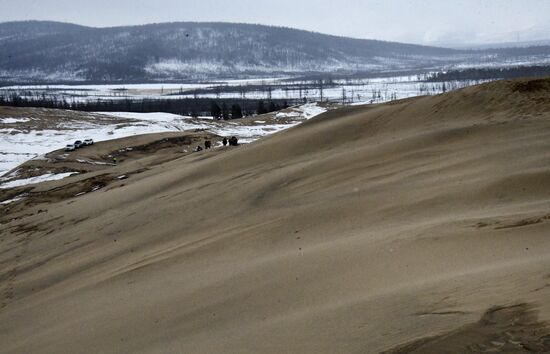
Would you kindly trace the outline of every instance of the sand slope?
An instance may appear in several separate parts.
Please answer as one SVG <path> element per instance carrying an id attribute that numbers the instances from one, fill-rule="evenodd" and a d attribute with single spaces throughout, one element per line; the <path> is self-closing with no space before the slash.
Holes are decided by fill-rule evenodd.
<path id="1" fill-rule="evenodd" d="M 77 197 L 36 204 L 0 219 L 0 300 L 0 353 L 110 352 L 253 353 L 371 353 L 382 352 L 450 353 L 494 350 L 521 352 L 550 350 L 550 268 L 550 79 L 494 83 L 433 97 L 422 97 L 388 104 L 338 109 L 250 145 L 189 155 L 153 166 L 115 186 Z M 40 191 L 62 187 L 63 180 L 40 185 Z"/>

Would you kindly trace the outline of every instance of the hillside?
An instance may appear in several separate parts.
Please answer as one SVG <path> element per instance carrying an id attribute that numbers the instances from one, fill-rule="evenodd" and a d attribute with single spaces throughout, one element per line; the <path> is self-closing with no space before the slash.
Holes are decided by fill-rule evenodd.
<path id="1" fill-rule="evenodd" d="M 0 277 L 2 307 L 0 311 L 0 352 L 92 352 L 295 353 L 380 352 L 401 353 L 548 352 L 550 348 L 550 240 L 550 195 L 548 153 L 550 146 L 550 79 L 496 82 L 435 96 L 421 97 L 377 105 L 349 107 L 331 111 L 295 127 L 245 146 L 213 149 L 166 161 L 145 155 L 98 172 L 105 176 L 129 175 L 124 180 L 106 178 L 103 188 L 75 197 L 71 194 L 86 183 L 86 174 L 25 189 L 5 190 L 1 200 L 25 192 L 25 199 L 0 206 Z"/>
<path id="2" fill-rule="evenodd" d="M 299 75 L 315 73 L 330 73 L 381 72 L 411 70 L 426 70 L 459 63 L 480 63 L 521 60 L 528 61 L 539 55 L 547 55 L 550 51 L 549 47 L 540 47 L 488 52 L 465 51 L 398 43 L 339 37 L 287 28 L 245 24 L 179 22 L 123 27 L 95 28 L 52 22 L 30 22 L 0 23 L 0 80 L 5 82 L 116 81 L 186 80 Z"/>
<path id="3" fill-rule="evenodd" d="M 366 70 L 386 66 L 382 58 L 392 58 L 396 61 L 389 68 L 408 64 L 416 56 L 426 57 L 454 54 L 452 50 L 376 41 L 368 41 L 337 37 L 285 28 L 256 25 L 216 23 L 171 23 L 140 26 L 105 28 L 92 28 L 52 23 L 48 28 L 44 22 L 0 23 L 0 50 L 8 55 L 0 59 L 0 67 L 6 71 L 6 75 L 40 78 L 52 75 L 60 80 L 80 79 L 97 80 L 176 78 L 233 77 L 237 75 L 261 75 L 312 72 L 322 72 L 332 70 Z M 14 32 L 22 33 L 18 36 L 8 35 Z"/>

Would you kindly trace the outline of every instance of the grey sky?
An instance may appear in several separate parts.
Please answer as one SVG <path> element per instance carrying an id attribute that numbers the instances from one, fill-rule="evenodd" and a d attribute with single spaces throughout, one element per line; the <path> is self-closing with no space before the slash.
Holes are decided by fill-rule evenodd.
<path id="1" fill-rule="evenodd" d="M 550 39 L 550 0 L 331 0 L 110 0 L 0 0 L 0 22 L 31 19 L 63 21 L 99 27 L 174 21 L 217 21 L 257 23 L 292 27 L 345 36 L 417 43 L 443 45 L 465 43 L 476 44 L 505 41 Z"/>

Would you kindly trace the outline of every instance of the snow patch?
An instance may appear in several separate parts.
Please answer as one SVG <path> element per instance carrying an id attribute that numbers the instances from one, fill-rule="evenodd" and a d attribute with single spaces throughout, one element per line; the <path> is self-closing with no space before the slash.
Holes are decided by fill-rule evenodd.
<path id="1" fill-rule="evenodd" d="M 47 181 L 59 180 L 78 173 L 72 172 L 67 173 L 55 174 L 46 174 L 38 176 L 22 179 L 15 180 L 1 184 L 0 185 L 0 189 L 4 189 L 17 187 L 35 184 Z"/>
<path id="2" fill-rule="evenodd" d="M 300 112 L 280 112 L 275 115 L 275 118 L 291 118 L 298 117 L 300 116 Z"/>
<path id="3" fill-rule="evenodd" d="M 95 161 L 80 159 L 75 160 L 79 163 L 87 164 L 98 165 L 111 165 L 113 164 L 99 161 Z"/>
<path id="4" fill-rule="evenodd" d="M 28 118 L 0 118 L 0 124 L 11 124 L 16 123 L 27 122 L 31 120 Z"/>
<path id="5" fill-rule="evenodd" d="M 293 118 L 302 117 L 306 119 L 310 119 L 320 114 L 324 113 L 328 110 L 320 106 L 315 102 L 314 103 L 310 103 L 300 106 L 292 108 L 292 112 L 281 112 L 276 114 L 274 118 Z"/>
<path id="6" fill-rule="evenodd" d="M 327 111 L 327 109 L 319 106 L 318 107 L 317 103 L 310 103 L 299 107 L 299 109 L 302 113 L 303 117 L 307 119 L 310 119 Z"/>
<path id="7" fill-rule="evenodd" d="M 181 116 L 175 114 L 159 112 L 147 113 L 122 112 L 121 112 L 96 112 L 96 114 L 106 115 L 121 118 L 126 118 L 145 121 L 160 121 L 171 122 L 176 120 L 189 119 L 192 117 Z"/>
<path id="8" fill-rule="evenodd" d="M 24 199 L 24 195 L 22 194 L 23 195 L 19 195 L 11 199 L 0 202 L 0 205 L 5 205 L 10 204 L 14 202 L 20 201 L 20 200 Z"/>

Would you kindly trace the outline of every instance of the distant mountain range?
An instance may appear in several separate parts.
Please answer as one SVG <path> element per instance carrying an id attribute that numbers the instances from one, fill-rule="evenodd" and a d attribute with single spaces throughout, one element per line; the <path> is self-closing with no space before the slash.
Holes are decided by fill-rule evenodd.
<path id="1" fill-rule="evenodd" d="M 211 79 L 319 74 L 379 73 L 397 71 L 425 71 L 457 66 L 512 65 L 519 63 L 550 63 L 550 46 L 473 50 L 460 50 L 373 40 L 346 38 L 287 28 L 245 24 L 178 22 L 125 27 L 95 28 L 57 22 L 27 21 L 0 23 L 0 82 L 99 82 L 126 81 L 130 82 Z"/>

